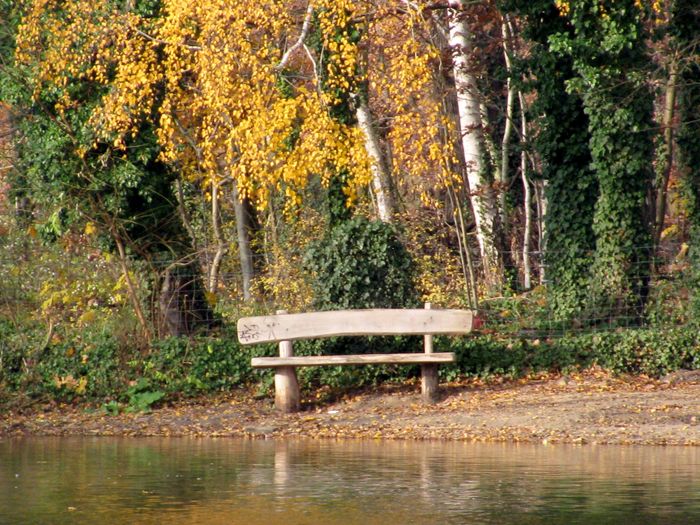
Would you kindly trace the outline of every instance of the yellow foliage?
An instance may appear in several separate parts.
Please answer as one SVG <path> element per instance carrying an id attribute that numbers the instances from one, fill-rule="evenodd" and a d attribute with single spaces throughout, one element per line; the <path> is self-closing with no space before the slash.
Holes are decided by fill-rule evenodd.
<path id="1" fill-rule="evenodd" d="M 462 182 L 453 138 L 458 135 L 455 122 L 447 112 L 440 78 L 436 74 L 436 66 L 441 60 L 440 50 L 428 35 L 432 32 L 431 21 L 416 12 L 413 16 L 401 17 L 390 16 L 391 5 L 386 5 L 386 12 L 373 17 L 368 32 L 372 45 L 382 50 L 375 61 L 368 64 L 370 93 L 376 93 L 377 103 L 392 117 L 392 126 L 387 137 L 393 157 L 394 178 L 404 191 L 413 191 L 424 204 L 431 207 L 438 206 L 433 196 L 437 190 L 450 186 L 459 186 Z"/>
<path id="2" fill-rule="evenodd" d="M 275 243 L 268 247 L 271 256 L 264 273 L 254 281 L 254 294 L 260 297 L 267 297 L 272 298 L 275 305 L 280 308 L 284 308 L 291 312 L 308 310 L 312 302 L 312 291 L 307 281 L 308 277 L 303 270 L 303 254 L 309 241 L 321 237 L 326 226 L 322 218 L 316 210 L 307 207 L 297 211 L 296 216 L 290 218 L 288 226 L 288 237 L 283 245 Z"/>
<path id="3" fill-rule="evenodd" d="M 661 231 L 661 238 L 662 240 L 672 236 L 677 235 L 680 231 L 680 230 L 677 224 L 673 224 Z"/>
<path id="4" fill-rule="evenodd" d="M 211 307 L 215 307 L 217 305 L 218 301 L 218 297 L 216 293 L 208 291 L 205 291 L 204 294 L 207 302 Z"/>
<path id="5" fill-rule="evenodd" d="M 568 16 L 570 12 L 571 8 L 570 3 L 568 0 L 555 0 L 555 4 L 560 13 L 561 16 Z"/>
<path id="6" fill-rule="evenodd" d="M 97 233 L 97 229 L 94 223 L 92 222 L 87 222 L 85 226 L 84 231 L 85 235 L 91 236 Z"/>
<path id="7" fill-rule="evenodd" d="M 449 247 L 449 238 L 451 234 L 448 229 L 435 230 L 434 213 L 429 208 L 413 211 L 411 218 L 411 228 L 406 230 L 404 242 L 411 255 L 416 267 L 416 286 L 421 296 L 421 301 L 428 302 L 440 307 L 464 307 L 469 298 L 465 290 L 465 283 L 459 263 L 459 258 Z"/>
<path id="8" fill-rule="evenodd" d="M 79 395 L 83 395 L 85 393 L 88 381 L 87 377 L 83 376 L 76 380 L 71 374 L 69 374 L 65 376 L 60 376 L 56 375 L 53 379 L 54 386 L 57 388 L 66 388 L 66 389 L 74 392 Z"/>
<path id="9" fill-rule="evenodd" d="M 167 88 L 160 110 L 158 136 L 163 148 L 162 158 L 186 166 L 191 177 L 207 180 L 231 177 L 236 181 L 239 193 L 263 209 L 273 193 L 282 192 L 293 207 L 299 204 L 299 193 L 311 176 L 319 175 L 325 184 L 333 171 L 344 169 L 350 174 L 348 185 L 352 188 L 364 185 L 369 181 L 369 166 L 361 135 L 352 127 L 340 125 L 330 117 L 326 108 L 328 100 L 316 90 L 302 83 L 293 86 L 294 96 L 288 96 L 279 88 L 280 78 L 277 68 L 282 52 L 276 45 L 293 26 L 293 22 L 279 2 L 268 0 L 253 4 L 219 1 L 211 1 L 200 4 L 179 0 L 169 0 L 164 3 L 164 14 L 156 35 L 164 43 L 163 77 Z M 343 54 L 343 72 L 351 66 Z M 292 136 L 297 136 L 292 148 L 290 142 Z"/>
<path id="10" fill-rule="evenodd" d="M 294 86 L 294 96 L 285 95 L 279 86 L 280 76 L 276 68 L 282 54 L 278 44 L 295 25 L 280 1 L 272 0 L 250 3 L 210 0 L 195 3 L 188 0 L 165 0 L 158 18 L 144 18 L 107 0 L 33 0 L 19 30 L 17 61 L 35 71 L 35 95 L 46 89 L 58 89 L 62 93 L 56 106 L 59 113 L 79 102 L 71 99 L 67 86 L 78 79 L 109 87 L 90 119 L 97 139 L 92 147 L 96 149 L 104 143 L 121 150 L 144 123 L 154 119 L 157 137 L 162 147 L 161 159 L 181 166 L 190 177 L 207 180 L 234 177 L 241 195 L 263 208 L 272 193 L 288 187 L 292 201 L 311 176 L 320 175 L 325 182 L 333 170 L 347 170 L 350 196 L 369 180 L 369 167 L 361 135 L 351 126 L 343 126 L 331 119 L 326 108 L 328 101 L 318 90 L 301 82 Z M 333 40 L 331 84 L 350 89 L 356 65 L 356 49 L 345 40 Z M 349 2 L 328 2 L 320 21 L 324 27 L 347 22 Z M 298 136 L 293 149 L 287 144 L 293 134 Z M 162 99 L 156 104 L 156 91 L 162 90 Z M 77 153 L 84 157 L 88 152 L 84 146 Z"/>
<path id="11" fill-rule="evenodd" d="M 96 317 L 96 313 L 94 310 L 90 309 L 91 310 L 87 310 L 79 316 L 78 321 L 81 324 L 89 324 L 95 321 Z"/>
<path id="12" fill-rule="evenodd" d="M 74 81 L 88 81 L 104 87 L 104 94 L 90 118 L 96 141 L 77 152 L 82 157 L 108 146 L 121 150 L 145 123 L 153 125 L 161 148 L 160 157 L 192 180 L 208 185 L 212 181 L 235 180 L 239 194 L 263 210 L 273 195 L 285 195 L 288 210 L 300 206 L 304 188 L 311 177 L 318 177 L 325 186 L 334 174 L 344 171 L 348 201 L 352 205 L 372 178 L 362 130 L 331 117 L 329 107 L 337 102 L 339 93 L 355 96 L 367 89 L 371 108 L 379 108 L 391 125 L 385 138 L 392 153 L 392 170 L 400 191 L 412 190 L 428 205 L 435 206 L 437 189 L 462 184 L 453 140 L 458 131 L 445 105 L 439 70 L 441 51 L 432 37 L 434 21 L 405 2 L 392 1 L 374 4 L 344 0 L 315 0 L 314 5 L 322 50 L 315 60 L 293 60 L 285 66 L 296 74 L 286 75 L 278 69 L 286 46 L 298 36 L 299 22 L 289 4 L 273 0 L 254 2 L 163 0 L 157 17 L 143 17 L 108 0 L 31 0 L 19 30 L 17 61 L 34 72 L 36 95 L 49 88 L 60 93 L 55 107 L 60 114 L 78 104 L 68 88 Z M 395 16 L 396 7 L 410 11 L 405 16 Z M 321 59 L 326 78 L 319 82 Z"/>

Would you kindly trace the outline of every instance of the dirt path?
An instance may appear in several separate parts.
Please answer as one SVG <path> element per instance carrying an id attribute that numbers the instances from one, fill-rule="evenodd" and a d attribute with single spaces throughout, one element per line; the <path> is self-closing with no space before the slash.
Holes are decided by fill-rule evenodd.
<path id="1" fill-rule="evenodd" d="M 599 370 L 591 370 L 568 377 L 548 377 L 496 384 L 473 383 L 444 385 L 442 399 L 433 406 L 424 406 L 420 401 L 416 385 L 386 386 L 353 393 L 339 400 L 306 404 L 303 412 L 291 415 L 276 414 L 269 399 L 254 399 L 250 394 L 241 392 L 221 399 L 184 403 L 163 407 L 148 414 L 124 414 L 109 416 L 98 410 L 91 411 L 80 407 L 47 407 L 27 413 L 6 412 L 0 416 L 0 437 L 25 435 L 230 436 L 261 438 L 291 437 L 420 439 L 629 444 L 663 444 L 700 445 L 700 375 L 691 372 L 678 374 L 660 382 L 644 378 L 615 378 Z"/>

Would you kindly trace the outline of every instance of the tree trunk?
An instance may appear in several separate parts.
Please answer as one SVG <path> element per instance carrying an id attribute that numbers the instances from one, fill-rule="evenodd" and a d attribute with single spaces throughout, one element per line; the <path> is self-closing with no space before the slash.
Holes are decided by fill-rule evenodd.
<path id="1" fill-rule="evenodd" d="M 194 259 L 188 262 L 176 262 L 165 269 L 161 277 L 158 301 L 161 333 L 174 337 L 193 334 L 197 328 L 203 326 L 210 327 L 214 321 L 213 313 L 204 295 L 201 283 L 200 268 Z"/>
<path id="2" fill-rule="evenodd" d="M 666 87 L 666 93 L 663 120 L 663 152 L 661 160 L 660 174 L 657 189 L 655 207 L 654 236 L 654 250 L 658 249 L 663 230 L 666 211 L 667 195 L 668 185 L 673 163 L 674 130 L 673 125 L 677 87 L 678 66 L 676 60 L 672 58 L 669 69 L 669 76 Z"/>
<path id="3" fill-rule="evenodd" d="M 546 226 L 547 206 L 546 187 L 547 181 L 543 180 L 539 180 L 535 182 L 535 192 L 537 215 L 538 247 L 538 251 L 540 255 L 539 276 L 539 284 L 544 285 L 546 281 L 546 265 L 541 261 L 546 249 Z"/>
<path id="4" fill-rule="evenodd" d="M 133 282 L 129 270 L 124 245 L 120 236 L 116 231 L 116 228 L 112 227 L 111 230 L 112 237 L 117 247 L 120 265 L 131 303 L 144 336 L 148 342 L 151 338 L 151 332 L 140 302 L 139 295 Z"/>
<path id="5" fill-rule="evenodd" d="M 480 118 L 482 133 L 482 138 L 484 142 L 485 150 L 488 155 L 488 159 L 492 168 L 494 180 L 503 181 L 503 178 L 501 172 L 501 164 L 502 154 L 499 150 L 489 132 L 491 128 L 490 119 L 487 107 L 483 100 L 480 100 Z M 505 199 L 505 193 L 498 194 Z M 461 140 L 458 150 L 461 151 Z M 501 210 L 505 210 L 504 206 Z"/>
<path id="6" fill-rule="evenodd" d="M 531 278 L 530 245 L 532 225 L 532 202 L 530 184 L 527 177 L 527 154 L 525 148 L 528 138 L 527 122 L 525 112 L 525 104 L 522 92 L 518 93 L 521 115 L 521 175 L 523 184 L 524 196 L 524 215 L 525 221 L 523 235 L 523 285 L 525 290 L 529 290 L 532 286 Z"/>
<path id="7" fill-rule="evenodd" d="M 366 100 L 362 95 L 355 96 L 356 108 L 355 112 L 358 124 L 365 138 L 365 148 L 372 162 L 371 170 L 372 174 L 372 187 L 376 200 L 379 219 L 386 223 L 391 223 L 396 212 L 395 201 L 393 197 L 393 188 L 390 171 L 385 156 L 382 151 L 380 139 L 374 127 L 371 113 Z"/>
<path id="8" fill-rule="evenodd" d="M 505 236 L 507 240 L 509 227 L 506 206 L 506 190 L 509 180 L 509 164 L 510 144 L 513 127 L 513 116 L 515 93 L 512 76 L 511 51 L 510 47 L 512 35 L 510 23 L 506 14 L 502 27 L 503 51 L 507 72 L 507 92 L 505 124 L 501 147 L 500 172 L 499 211 L 501 218 L 501 223 Z"/>
<path id="9" fill-rule="evenodd" d="M 480 119 L 480 98 L 470 59 L 472 48 L 470 41 L 471 36 L 463 15 L 463 3 L 458 0 L 450 0 L 449 21 L 449 44 L 453 57 L 453 70 L 456 91 L 460 133 L 462 144 L 467 178 L 476 228 L 476 232 L 486 280 L 491 284 L 497 283 L 498 254 L 494 243 L 495 213 L 494 199 L 492 188 L 483 178 L 484 173 L 483 156 L 483 132 Z"/>
<path id="10" fill-rule="evenodd" d="M 235 183 L 233 184 L 233 201 L 236 223 L 239 257 L 241 267 L 242 279 L 242 288 L 244 301 L 250 300 L 251 296 L 251 287 L 255 274 L 255 269 L 253 253 L 251 242 L 251 232 L 255 229 L 254 212 L 249 202 L 241 199 Z"/>
<path id="11" fill-rule="evenodd" d="M 178 176 L 176 180 L 176 196 L 178 204 L 178 211 L 181 220 L 189 236 L 194 251 L 198 253 L 198 240 L 195 231 L 194 231 L 186 205 L 181 177 Z"/>
<path id="12" fill-rule="evenodd" d="M 212 294 L 216 294 L 218 287 L 220 270 L 223 259 L 228 251 L 223 233 L 221 227 L 221 219 L 219 205 L 219 189 L 221 183 L 214 180 L 212 183 L 211 206 L 211 218 L 213 231 L 216 244 L 216 251 L 209 269 L 208 282 L 208 291 Z"/>

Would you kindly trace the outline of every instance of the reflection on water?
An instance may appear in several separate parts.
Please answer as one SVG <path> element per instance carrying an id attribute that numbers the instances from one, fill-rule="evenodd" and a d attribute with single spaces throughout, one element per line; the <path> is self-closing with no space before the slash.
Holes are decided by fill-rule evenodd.
<path id="1" fill-rule="evenodd" d="M 500 445 L 450 443 L 293 441 L 283 442 L 177 438 L 113 439 L 44 438 L 0 441 L 0 524 L 39 523 L 244 524 L 248 525 L 277 524 L 537 524 L 679 524 L 700 523 L 700 448 Z"/>

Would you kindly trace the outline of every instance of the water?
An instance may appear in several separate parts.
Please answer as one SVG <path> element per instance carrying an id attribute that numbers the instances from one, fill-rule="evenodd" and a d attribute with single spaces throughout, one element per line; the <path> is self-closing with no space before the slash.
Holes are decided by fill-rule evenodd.
<path id="1" fill-rule="evenodd" d="M 449 443 L 291 441 L 285 442 L 171 438 L 124 439 L 35 438 L 0 441 L 0 524 L 244 524 L 248 525 L 355 524 L 596 524 L 700 524 L 700 448 L 499 445 Z"/>

